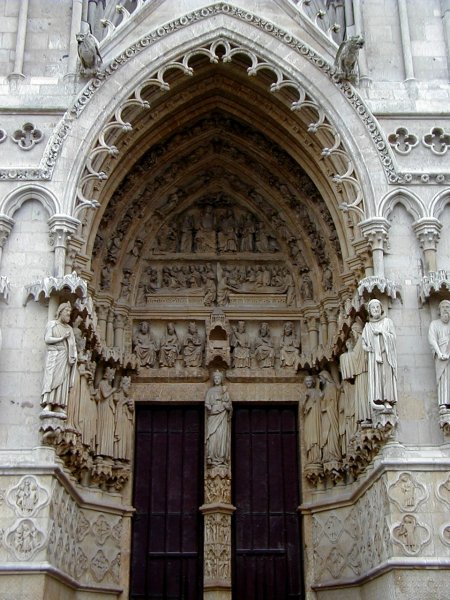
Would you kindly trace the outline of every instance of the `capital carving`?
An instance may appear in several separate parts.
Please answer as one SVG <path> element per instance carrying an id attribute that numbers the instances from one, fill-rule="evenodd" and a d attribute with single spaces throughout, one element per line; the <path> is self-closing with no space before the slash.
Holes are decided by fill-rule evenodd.
<path id="1" fill-rule="evenodd" d="M 8 238 L 14 224 L 14 220 L 6 215 L 0 215 L 0 248 L 3 248 L 5 243 Z"/>
<path id="2" fill-rule="evenodd" d="M 424 218 L 418 220 L 413 224 L 413 228 L 419 241 L 420 246 L 424 251 L 429 250 L 436 250 L 438 242 L 440 238 L 440 234 L 442 227 L 442 225 L 438 219 L 434 218 Z"/>
<path id="3" fill-rule="evenodd" d="M 367 241 L 372 250 L 384 250 L 386 242 L 388 241 L 388 232 L 391 224 L 383 217 L 376 217 L 364 221 L 359 224 L 361 232 L 364 237 Z"/>

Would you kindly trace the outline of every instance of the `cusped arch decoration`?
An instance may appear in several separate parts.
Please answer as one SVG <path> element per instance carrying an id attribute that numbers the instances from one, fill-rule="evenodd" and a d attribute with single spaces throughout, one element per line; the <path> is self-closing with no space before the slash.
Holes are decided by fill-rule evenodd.
<path id="1" fill-rule="evenodd" d="M 1 203 L 0 212 L 12 219 L 16 211 L 28 200 L 38 200 L 46 210 L 48 212 L 48 216 L 50 217 L 61 212 L 61 207 L 58 198 L 49 189 L 37 184 L 33 184 L 17 188 L 8 194 Z"/>
<path id="2" fill-rule="evenodd" d="M 445 189 L 434 196 L 430 205 L 429 211 L 429 215 L 437 219 L 440 219 L 442 213 L 445 209 L 446 205 L 450 203 L 450 189 Z"/>
<path id="3" fill-rule="evenodd" d="M 397 204 L 401 204 L 413 218 L 415 222 L 427 216 L 427 211 L 425 206 L 419 196 L 407 189 L 399 188 L 388 193 L 381 201 L 379 209 L 379 215 L 388 220 Z"/>
<path id="4" fill-rule="evenodd" d="M 334 185 L 340 186 L 344 200 L 341 204 L 341 209 L 355 213 L 362 219 L 367 211 L 364 203 L 361 186 L 354 163 L 344 145 L 337 129 L 330 121 L 323 107 L 307 93 L 303 87 L 292 78 L 284 73 L 279 67 L 260 57 L 253 51 L 222 38 L 190 50 L 176 60 L 172 60 L 158 69 L 154 73 L 136 86 L 132 94 L 117 107 L 112 118 L 103 126 L 97 141 L 89 153 L 77 190 L 77 204 L 74 214 L 79 215 L 85 208 L 98 208 L 98 201 L 93 191 L 93 183 L 107 180 L 108 175 L 103 165 L 105 160 L 119 156 L 119 142 L 122 135 L 132 130 L 131 118 L 125 118 L 124 113 L 131 114 L 130 108 L 149 109 L 150 105 L 147 92 L 149 88 L 164 92 L 172 88 L 167 77 L 177 71 L 191 77 L 195 70 L 189 65 L 197 56 L 205 56 L 212 63 L 237 61 L 237 57 L 245 58 L 245 67 L 249 76 L 256 76 L 263 72 L 270 72 L 274 80 L 269 87 L 270 92 L 276 94 L 285 93 L 283 101 L 288 103 L 289 109 L 297 113 L 307 113 L 306 122 L 299 123 L 306 127 L 309 134 L 316 137 L 321 147 L 322 159 L 328 163 L 329 176 Z M 75 103 L 73 111 L 77 114 L 83 110 L 85 102 Z"/>

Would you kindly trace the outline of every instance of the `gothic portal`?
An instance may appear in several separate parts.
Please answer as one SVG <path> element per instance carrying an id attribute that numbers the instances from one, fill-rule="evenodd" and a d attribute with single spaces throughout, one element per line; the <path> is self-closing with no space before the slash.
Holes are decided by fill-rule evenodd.
<path id="1" fill-rule="evenodd" d="M 449 8 L 446 2 L 385 1 L 382 16 L 376 2 L 270 0 L 225 2 L 153 0 L 62 0 L 55 2 L 6 0 L 0 7 L 5 33 L 1 38 L 0 205 L 0 598 L 156 600 L 304 600 L 446 598 L 450 552 L 449 389 L 450 281 L 449 272 L 450 177 Z"/>

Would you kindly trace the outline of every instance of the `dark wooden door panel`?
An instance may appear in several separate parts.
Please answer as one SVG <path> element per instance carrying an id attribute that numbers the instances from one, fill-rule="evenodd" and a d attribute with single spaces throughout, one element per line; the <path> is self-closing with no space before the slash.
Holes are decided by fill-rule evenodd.
<path id="1" fill-rule="evenodd" d="M 202 582 L 202 527 L 198 509 L 202 502 L 203 470 L 203 409 L 195 407 L 139 407 L 137 411 L 134 495 L 135 516 L 133 524 L 132 566 L 131 575 L 131 599 L 136 600 L 197 600 L 201 598 Z"/>
<path id="2" fill-rule="evenodd" d="M 234 413 L 233 444 L 233 481 L 235 513 L 234 520 L 234 565 L 233 598 L 237 600 L 298 600 L 302 598 L 301 553 L 299 518 L 297 511 L 299 496 L 297 419 L 296 408 L 287 406 L 263 407 L 236 406 Z"/>

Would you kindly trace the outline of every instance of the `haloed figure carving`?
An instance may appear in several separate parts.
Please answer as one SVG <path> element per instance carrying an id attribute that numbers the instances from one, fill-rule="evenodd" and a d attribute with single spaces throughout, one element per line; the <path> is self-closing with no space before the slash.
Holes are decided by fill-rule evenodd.
<path id="1" fill-rule="evenodd" d="M 205 400 L 206 414 L 206 459 L 208 467 L 223 466 L 229 466 L 230 459 L 232 403 L 228 392 L 226 386 L 222 385 L 222 374 L 217 370 L 213 376 L 214 385 L 207 392 Z"/>
<path id="2" fill-rule="evenodd" d="M 274 344 L 273 343 L 268 325 L 265 321 L 260 326 L 259 333 L 255 341 L 255 355 L 259 368 L 269 368 L 274 366 L 275 356 Z"/>
<path id="3" fill-rule="evenodd" d="M 47 345 L 47 352 L 42 393 L 41 405 L 44 407 L 44 411 L 58 412 L 66 416 L 70 388 L 73 386 L 74 381 L 77 357 L 76 342 L 72 327 L 70 325 L 71 304 L 67 302 L 59 305 L 56 315 L 56 320 L 49 321 L 46 328 L 44 340 Z"/>

